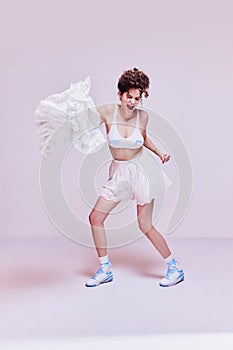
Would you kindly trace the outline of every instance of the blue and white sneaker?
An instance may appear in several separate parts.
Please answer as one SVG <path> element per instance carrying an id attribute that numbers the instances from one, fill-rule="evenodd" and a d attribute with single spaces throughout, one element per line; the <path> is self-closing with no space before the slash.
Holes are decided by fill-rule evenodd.
<path id="1" fill-rule="evenodd" d="M 85 285 L 88 287 L 95 287 L 101 284 L 106 283 L 113 281 L 113 276 L 112 272 L 111 263 L 110 262 L 106 262 L 108 263 L 101 264 L 99 268 L 95 274 L 87 281 Z"/>
<path id="2" fill-rule="evenodd" d="M 181 267 L 179 267 L 179 263 L 175 260 L 173 259 L 168 265 L 168 270 L 166 274 L 162 280 L 161 280 L 159 285 L 163 287 L 166 287 L 173 286 L 180 282 L 184 280 L 184 273 Z"/>

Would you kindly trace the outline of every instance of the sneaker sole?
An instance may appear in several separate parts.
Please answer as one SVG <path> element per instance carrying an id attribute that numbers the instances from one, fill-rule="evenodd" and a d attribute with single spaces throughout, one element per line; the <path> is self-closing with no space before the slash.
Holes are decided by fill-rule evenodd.
<path id="1" fill-rule="evenodd" d="M 162 287 L 168 287 L 173 286 L 177 284 L 182 282 L 183 280 L 184 282 L 184 275 L 182 275 L 178 280 L 170 284 L 162 285 L 164 284 L 158 284 Z"/>
<path id="2" fill-rule="evenodd" d="M 102 284 L 105 284 L 113 281 L 113 278 L 110 279 L 105 281 L 104 281 L 94 285 L 89 285 L 85 284 L 86 287 L 96 287 Z"/>

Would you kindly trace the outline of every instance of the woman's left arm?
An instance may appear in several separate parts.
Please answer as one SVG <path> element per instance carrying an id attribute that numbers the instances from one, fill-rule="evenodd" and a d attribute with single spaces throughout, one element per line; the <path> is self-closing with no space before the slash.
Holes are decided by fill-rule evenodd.
<path id="1" fill-rule="evenodd" d="M 161 151 L 150 139 L 147 135 L 146 130 L 146 129 L 148 122 L 149 116 L 148 118 L 148 113 L 145 111 L 143 111 L 141 121 L 142 119 L 142 131 L 141 131 L 144 138 L 144 146 L 154 153 L 161 159 L 162 163 L 167 162 L 170 160 L 170 155 L 166 153 L 166 154 Z"/>

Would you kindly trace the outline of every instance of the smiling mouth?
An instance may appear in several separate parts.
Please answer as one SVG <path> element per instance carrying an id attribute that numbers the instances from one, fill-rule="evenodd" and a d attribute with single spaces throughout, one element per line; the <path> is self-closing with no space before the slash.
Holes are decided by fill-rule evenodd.
<path id="1" fill-rule="evenodd" d="M 135 107 L 131 105 L 127 105 L 127 108 L 131 110 L 135 109 L 133 108 Z"/>

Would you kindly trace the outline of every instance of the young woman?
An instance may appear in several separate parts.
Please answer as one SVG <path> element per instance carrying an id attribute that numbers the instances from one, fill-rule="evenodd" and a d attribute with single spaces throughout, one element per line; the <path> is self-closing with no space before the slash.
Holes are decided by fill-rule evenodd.
<path id="1" fill-rule="evenodd" d="M 163 163 L 169 161 L 171 155 L 162 153 L 147 136 L 146 131 L 149 116 L 146 111 L 137 108 L 143 96 L 148 97 L 149 79 L 145 73 L 136 68 L 123 72 L 118 82 L 118 92 L 120 100 L 120 105 L 105 105 L 98 110 L 100 117 L 100 122 L 105 123 L 109 148 L 113 158 L 109 171 L 109 178 L 103 188 L 100 196 L 90 214 L 89 219 L 91 226 L 92 234 L 99 259 L 100 265 L 97 271 L 86 283 L 86 287 L 93 287 L 113 280 L 113 275 L 110 261 L 108 257 L 106 235 L 105 233 L 104 222 L 112 209 L 121 201 L 127 199 L 135 199 L 137 206 L 137 213 L 139 228 L 148 238 L 168 264 L 168 269 L 166 274 L 160 282 L 160 286 L 166 287 L 174 285 L 184 280 L 184 273 L 178 262 L 174 258 L 163 236 L 155 229 L 152 223 L 152 215 L 154 199 L 163 186 L 161 184 L 168 183 L 168 179 L 156 163 L 151 161 L 143 150 L 143 146 L 147 148 L 158 156 Z"/>

